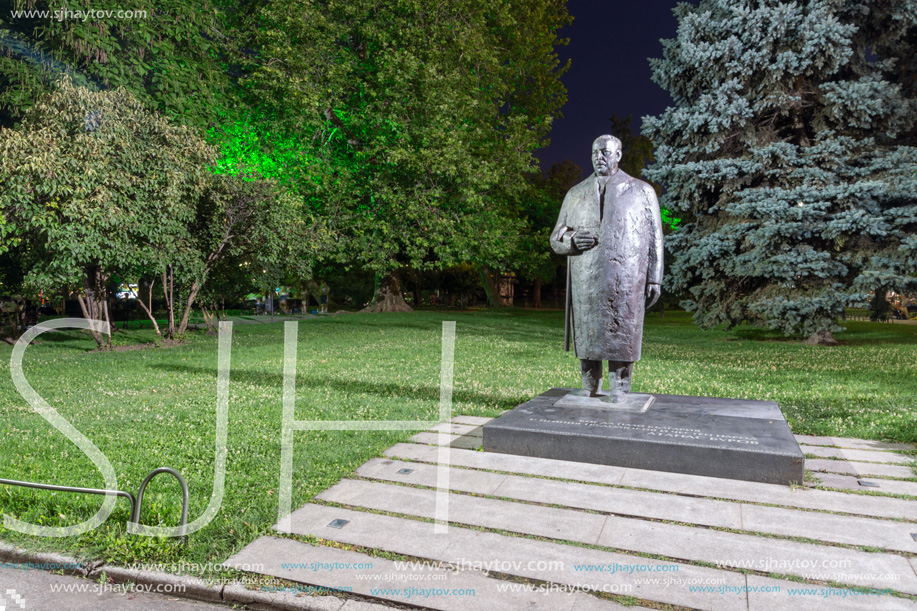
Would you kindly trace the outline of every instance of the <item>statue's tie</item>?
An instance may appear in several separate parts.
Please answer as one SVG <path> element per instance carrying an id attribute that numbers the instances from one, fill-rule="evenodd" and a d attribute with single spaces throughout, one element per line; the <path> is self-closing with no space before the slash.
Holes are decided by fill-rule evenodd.
<path id="1" fill-rule="evenodd" d="M 598 176 L 596 180 L 595 199 L 598 208 L 600 221 L 603 221 L 604 211 L 604 197 L 606 189 L 606 184 Z"/>

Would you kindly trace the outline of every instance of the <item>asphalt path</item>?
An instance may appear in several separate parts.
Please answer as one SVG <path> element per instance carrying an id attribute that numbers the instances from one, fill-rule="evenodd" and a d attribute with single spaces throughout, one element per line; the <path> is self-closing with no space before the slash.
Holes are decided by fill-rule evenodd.
<path id="1" fill-rule="evenodd" d="M 213 611 L 234 608 L 228 605 L 182 599 L 170 592 L 156 593 L 157 587 L 164 589 L 174 588 L 175 584 L 162 584 L 149 586 L 152 592 L 145 585 L 105 583 L 95 580 L 51 573 L 35 569 L 0 568 L 0 610 L 11 611 L 184 611 Z"/>

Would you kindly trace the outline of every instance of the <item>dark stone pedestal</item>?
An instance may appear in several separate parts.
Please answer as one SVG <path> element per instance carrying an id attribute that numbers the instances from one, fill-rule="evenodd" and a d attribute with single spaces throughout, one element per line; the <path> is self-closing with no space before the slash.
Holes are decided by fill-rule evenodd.
<path id="1" fill-rule="evenodd" d="M 572 389 L 554 388 L 483 426 L 483 447 L 486 451 L 580 462 L 779 484 L 803 483 L 803 454 L 776 402 L 657 394 L 649 409 L 644 412 L 582 406 L 562 407 L 555 404 Z"/>

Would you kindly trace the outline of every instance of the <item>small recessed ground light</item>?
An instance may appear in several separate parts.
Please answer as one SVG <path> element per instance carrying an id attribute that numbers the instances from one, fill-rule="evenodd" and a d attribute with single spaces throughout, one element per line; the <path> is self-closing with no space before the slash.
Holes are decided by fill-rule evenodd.
<path id="1" fill-rule="evenodd" d="M 402 468 L 397 471 L 398 474 L 403 474 L 405 475 L 413 473 L 413 469 L 406 468 Z"/>
<path id="2" fill-rule="evenodd" d="M 346 525 L 350 521 L 343 519 L 336 519 L 328 524 L 329 527 L 339 529 Z"/>
<path id="3" fill-rule="evenodd" d="M 871 481 L 863 480 L 857 480 L 859 485 L 861 486 L 870 487 L 879 487 L 881 486 L 877 483 Z"/>

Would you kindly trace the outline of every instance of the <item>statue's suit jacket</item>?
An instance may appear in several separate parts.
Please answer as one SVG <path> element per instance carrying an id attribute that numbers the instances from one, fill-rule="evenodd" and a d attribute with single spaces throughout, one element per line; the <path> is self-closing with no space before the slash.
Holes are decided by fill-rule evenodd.
<path id="1" fill-rule="evenodd" d="M 564 199 L 557 223 L 551 235 L 551 246 L 556 253 L 567 255 L 571 279 L 573 332 L 575 355 L 581 359 L 635 362 L 640 359 L 645 308 L 645 292 L 647 283 L 661 284 L 663 269 L 663 239 L 659 205 L 654 189 L 648 184 L 619 170 L 608 178 L 602 197 L 596 173 L 571 188 Z M 598 239 L 597 247 L 580 252 L 572 242 L 575 231 L 587 230 Z"/>

